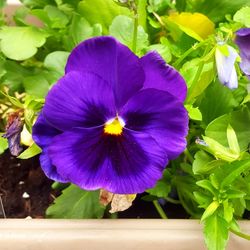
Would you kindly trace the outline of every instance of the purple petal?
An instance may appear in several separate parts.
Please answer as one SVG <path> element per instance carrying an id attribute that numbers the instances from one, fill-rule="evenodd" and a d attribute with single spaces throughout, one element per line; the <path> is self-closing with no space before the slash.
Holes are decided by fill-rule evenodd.
<path id="1" fill-rule="evenodd" d="M 6 133 L 2 135 L 3 138 L 7 138 L 8 142 L 8 146 L 11 154 L 14 156 L 18 156 L 22 150 L 20 143 L 21 132 L 23 128 L 23 123 L 20 118 L 19 116 L 16 116 L 8 125 L 6 129 Z"/>
<path id="2" fill-rule="evenodd" d="M 58 173 L 56 169 L 52 164 L 51 160 L 48 154 L 48 147 L 55 136 L 60 134 L 62 132 L 58 130 L 49 125 L 41 114 L 40 114 L 36 122 L 33 127 L 32 137 L 36 144 L 42 148 L 42 152 L 40 156 L 40 163 L 43 170 L 46 176 L 49 178 L 59 182 L 67 182 L 67 180 L 61 177 Z"/>
<path id="3" fill-rule="evenodd" d="M 65 178 L 84 189 L 89 190 L 93 190 L 101 188 L 108 190 L 110 192 L 120 194 L 130 194 L 143 192 L 146 189 L 154 186 L 157 180 L 161 178 L 163 170 L 167 163 L 165 151 L 159 147 L 155 140 L 146 134 L 125 130 L 121 136 L 115 136 L 105 135 L 102 128 L 76 128 L 55 137 L 49 149 L 49 153 L 52 160 L 53 164 L 57 166 L 57 171 Z"/>
<path id="4" fill-rule="evenodd" d="M 250 28 L 245 28 L 238 30 L 236 33 L 236 39 L 235 41 L 238 46 L 240 50 L 240 54 L 241 60 L 240 66 L 242 70 L 248 77 L 250 80 Z"/>
<path id="5" fill-rule="evenodd" d="M 238 56 L 237 51 L 236 53 L 235 49 L 230 46 L 228 46 L 229 54 L 230 55 L 226 56 L 217 48 L 215 54 L 217 71 L 218 73 L 218 77 L 221 83 L 226 86 L 230 88 L 230 89 L 234 89 L 238 87 L 238 81 L 236 72 L 235 67 L 234 65 Z"/>
<path id="6" fill-rule="evenodd" d="M 32 129 L 32 137 L 36 144 L 41 148 L 46 147 L 50 144 L 53 137 L 61 133 L 61 131 L 49 125 L 47 121 L 45 119 L 42 114 L 40 114 L 37 119 Z"/>
<path id="7" fill-rule="evenodd" d="M 72 71 L 87 71 L 95 73 L 110 84 L 113 90 L 117 109 L 119 109 L 131 96 L 142 88 L 144 80 L 144 72 L 139 62 L 139 58 L 132 53 L 128 48 L 120 43 L 112 37 L 98 37 L 90 39 L 83 42 L 74 49 L 69 57 L 66 67 L 66 73 Z"/>
<path id="8" fill-rule="evenodd" d="M 167 92 L 154 89 L 146 89 L 141 91 L 128 101 L 128 102 L 124 107 L 120 115 L 124 120 L 126 125 L 125 127 L 132 130 L 146 133 L 153 137 L 156 141 L 166 152 L 168 156 L 168 159 L 173 159 L 183 152 L 186 146 L 186 137 L 188 129 L 188 118 L 187 113 L 181 102 L 175 97 Z"/>
<path id="9" fill-rule="evenodd" d="M 250 35 L 250 28 L 242 28 L 240 29 L 236 32 L 237 37 L 238 36 L 246 36 Z"/>
<path id="10" fill-rule="evenodd" d="M 111 88 L 109 84 L 98 76 L 92 73 L 83 73 L 71 71 L 58 81 L 53 87 L 48 94 L 46 100 L 43 110 L 43 114 L 46 120 L 54 127 L 60 130 L 68 130 L 74 127 L 93 127 L 103 125 L 108 120 L 116 115 L 114 100 Z"/>
<path id="11" fill-rule="evenodd" d="M 153 88 L 166 91 L 173 95 L 181 101 L 185 101 L 187 91 L 187 87 L 185 82 L 182 76 L 172 67 L 166 64 L 162 57 L 158 53 L 154 52 L 150 52 L 142 57 L 140 61 L 143 67 L 145 73 L 145 77 L 144 88 Z"/>

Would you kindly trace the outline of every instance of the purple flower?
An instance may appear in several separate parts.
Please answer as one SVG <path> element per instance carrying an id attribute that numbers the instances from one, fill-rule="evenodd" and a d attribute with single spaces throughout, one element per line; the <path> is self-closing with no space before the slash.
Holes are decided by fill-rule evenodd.
<path id="1" fill-rule="evenodd" d="M 239 29 L 236 33 L 236 39 L 235 41 L 238 46 L 240 50 L 240 54 L 241 60 L 240 66 L 242 70 L 250 80 L 250 28 L 241 28 L 243 29 Z"/>
<path id="2" fill-rule="evenodd" d="M 14 156 L 18 156 L 22 150 L 22 146 L 21 148 L 20 143 L 21 132 L 23 128 L 23 123 L 21 120 L 18 112 L 14 112 L 16 113 L 12 113 L 8 118 L 8 122 L 6 128 L 6 133 L 3 135 L 2 136 L 3 138 L 7 138 L 8 142 L 8 146 L 11 154 Z"/>
<path id="3" fill-rule="evenodd" d="M 87 40 L 76 47 L 72 52 L 67 62 L 65 75 L 53 87 L 46 98 L 45 105 L 33 129 L 33 137 L 35 141 L 43 150 L 40 158 L 42 167 L 47 176 L 57 181 L 64 182 L 71 182 L 87 190 L 94 190 L 102 188 L 110 192 L 120 194 L 128 194 L 139 193 L 154 186 L 161 177 L 164 169 L 169 160 L 176 158 L 186 147 L 186 138 L 188 127 L 188 118 L 187 113 L 183 106 L 183 102 L 186 96 L 186 86 L 184 80 L 176 70 L 166 64 L 160 56 L 154 52 L 149 53 L 141 58 L 137 57 L 126 47 L 111 37 L 99 37 Z"/>
<path id="4" fill-rule="evenodd" d="M 238 54 L 234 48 L 228 45 L 224 44 L 218 44 L 218 45 L 215 52 L 216 65 L 218 74 L 219 81 L 224 85 L 231 89 L 236 89 L 238 86 L 238 80 L 236 71 L 235 67 L 235 63 L 238 56 Z M 228 55 L 226 55 L 221 51 L 220 46 L 222 46 L 227 49 L 228 53 Z"/>

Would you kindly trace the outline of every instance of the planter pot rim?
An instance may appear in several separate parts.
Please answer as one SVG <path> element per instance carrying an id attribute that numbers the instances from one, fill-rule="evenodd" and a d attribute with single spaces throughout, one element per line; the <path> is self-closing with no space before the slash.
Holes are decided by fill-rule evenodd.
<path id="1" fill-rule="evenodd" d="M 177 250 L 206 249 L 204 242 L 202 231 L 202 226 L 198 220 L 187 220 L 137 219 L 98 219 L 94 220 L 38 219 L 2 219 L 0 223 L 0 242 L 1 250 L 24 250 L 28 249 L 45 250 L 52 250 L 56 249 L 65 250 L 72 249 L 77 250 L 88 249 L 103 249 L 116 250 L 120 248 L 126 250 L 153 249 L 162 250 L 160 249 Z M 237 249 L 244 250 L 249 250 L 250 245 L 248 241 L 231 234 L 227 250 L 233 250 Z M 241 230 L 246 233 L 250 233 L 250 221 L 240 221 Z"/>

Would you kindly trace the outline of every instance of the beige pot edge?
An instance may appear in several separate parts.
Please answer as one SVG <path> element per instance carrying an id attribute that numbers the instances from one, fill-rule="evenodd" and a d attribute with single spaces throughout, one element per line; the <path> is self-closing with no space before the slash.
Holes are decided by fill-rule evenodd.
<path id="1" fill-rule="evenodd" d="M 28 219 L 2 219 L 0 222 L 0 250 L 64 250 L 80 250 L 84 249 L 91 250 L 98 249 L 118 250 L 116 249 L 132 250 L 146 249 L 169 250 L 201 250 L 206 249 L 202 232 L 202 226 L 198 220 L 191 220 L 173 219 L 169 220 L 153 219 L 112 219 L 90 220 Z M 226 250 L 250 250 L 250 242 L 230 233 L 230 239 Z M 250 234 L 250 221 L 240 221 L 240 226 L 243 232 Z"/>

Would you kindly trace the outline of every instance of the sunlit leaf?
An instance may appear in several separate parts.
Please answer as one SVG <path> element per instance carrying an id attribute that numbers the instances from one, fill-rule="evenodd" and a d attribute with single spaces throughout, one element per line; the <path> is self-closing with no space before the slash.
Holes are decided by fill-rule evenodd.
<path id="1" fill-rule="evenodd" d="M 29 58 L 36 54 L 38 48 L 42 46 L 45 43 L 47 35 L 45 32 L 43 32 L 37 28 L 33 27 L 3 27 L 0 31 L 1 46 L 1 50 L 4 54 L 7 57 L 14 60 L 24 60 Z"/>
<path id="2" fill-rule="evenodd" d="M 204 229 L 205 241 L 208 248 L 208 249 L 215 250 L 221 250 L 225 249 L 226 244 L 228 240 L 228 223 L 221 217 L 216 213 L 211 216 L 208 217 L 205 221 Z"/>
<path id="3" fill-rule="evenodd" d="M 40 147 L 38 147 L 34 142 L 33 144 L 18 156 L 17 158 L 22 159 L 28 159 L 33 157 L 39 154 L 40 152 L 41 154 L 41 150 Z"/>
<path id="4" fill-rule="evenodd" d="M 201 41 L 206 38 L 210 35 L 214 33 L 215 24 L 207 17 L 204 15 L 200 13 L 192 13 L 184 12 L 180 13 L 174 12 L 169 15 L 168 19 L 178 25 L 180 29 L 188 35 L 196 39 L 196 40 Z"/>

